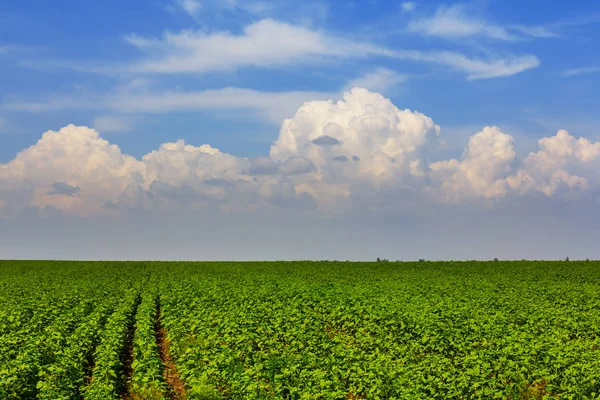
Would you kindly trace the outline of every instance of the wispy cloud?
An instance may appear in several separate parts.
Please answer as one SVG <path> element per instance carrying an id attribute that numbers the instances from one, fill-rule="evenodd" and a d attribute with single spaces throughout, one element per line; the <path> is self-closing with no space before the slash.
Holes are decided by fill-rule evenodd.
<path id="1" fill-rule="evenodd" d="M 573 76 L 585 74 L 589 74 L 600 73 L 600 66 L 595 66 L 593 67 L 585 67 L 575 68 L 569 69 L 563 72 L 564 77 L 565 76 Z"/>
<path id="2" fill-rule="evenodd" d="M 595 12 L 580 16 L 572 17 L 564 19 L 548 24 L 549 27 L 553 29 L 558 28 L 564 28 L 582 26 L 596 23 L 600 23 L 600 12 Z"/>
<path id="3" fill-rule="evenodd" d="M 121 64 L 101 62 L 90 60 L 80 62 L 65 60 L 45 60 L 39 57 L 25 57 L 18 60 L 19 65 L 44 72 L 66 70 L 114 76 L 149 74 L 202 74 L 236 70 L 244 68 L 292 68 L 302 66 L 314 66 L 347 60 L 372 60 L 378 58 L 386 58 L 446 66 L 452 70 L 466 74 L 468 80 L 486 79 L 510 76 L 538 66 L 541 62 L 531 54 L 498 57 L 489 52 L 483 57 L 473 58 L 463 53 L 439 50 L 426 51 L 388 47 L 356 37 L 347 37 L 323 30 L 317 30 L 272 19 L 263 19 L 249 24 L 238 34 L 228 31 L 184 30 L 175 33 L 167 32 L 159 37 L 147 37 L 131 34 L 125 37 L 128 43 L 135 47 L 144 55 L 140 58 Z"/>
<path id="4" fill-rule="evenodd" d="M 448 51 L 428 52 L 410 51 L 394 52 L 395 56 L 399 58 L 436 64 L 444 65 L 458 71 L 466 73 L 468 80 L 476 80 L 512 76 L 524 71 L 538 67 L 541 63 L 539 59 L 533 55 L 525 55 L 500 58 L 482 59 L 471 59 L 462 54 Z"/>
<path id="5" fill-rule="evenodd" d="M 415 19 L 410 22 L 408 26 L 408 31 L 428 36 L 433 36 L 451 39 L 470 37 L 482 37 L 499 40 L 508 41 L 514 41 L 523 39 L 528 37 L 541 38 L 555 37 L 557 35 L 545 27 L 537 26 L 527 26 L 515 25 L 503 26 L 495 24 L 480 17 L 469 15 L 467 5 L 463 4 L 455 4 L 457 5 L 439 7 L 433 16 Z"/>
<path id="6" fill-rule="evenodd" d="M 11 56 L 16 56 L 31 55 L 36 54 L 39 56 L 41 52 L 46 52 L 50 49 L 44 46 L 29 46 L 10 44 L 0 44 L 0 55 Z"/>
<path id="7" fill-rule="evenodd" d="M 121 116 L 108 115 L 104 116 L 100 116 L 95 118 L 93 122 L 93 127 L 97 130 L 102 132 L 111 133 L 121 133 L 128 132 L 134 129 L 134 119 L 129 116 Z"/>
<path id="8" fill-rule="evenodd" d="M 265 92 L 255 90 L 229 87 L 215 90 L 186 91 L 130 90 L 124 87 L 104 95 L 96 93 L 52 96 L 42 101 L 25 101 L 15 100 L 4 103 L 0 108 L 11 111 L 32 112 L 45 112 L 82 109 L 134 114 L 139 113 L 157 114 L 173 112 L 186 112 L 204 110 L 246 110 L 254 112 L 256 117 L 279 125 L 283 119 L 291 117 L 297 108 L 306 101 L 317 99 L 325 100 L 332 98 L 336 94 L 313 91 Z M 100 117 L 95 119 L 95 124 L 98 129 L 102 127 L 114 132 L 126 130 L 130 127 L 126 118 L 122 117 Z"/>
<path id="9" fill-rule="evenodd" d="M 195 15 L 202 7 L 202 3 L 200 1 L 194 0 L 183 0 L 179 2 L 179 6 L 187 13 L 191 15 Z"/>
<path id="10" fill-rule="evenodd" d="M 256 117 L 278 124 L 285 118 L 291 117 L 298 106 L 309 100 L 326 100 L 335 97 L 338 93 L 311 91 L 268 92 L 250 89 L 230 87 L 212 90 L 188 91 L 168 91 L 152 89 L 146 79 L 136 79 L 129 84 L 117 87 L 108 93 L 81 93 L 53 96 L 41 101 L 31 101 L 12 98 L 5 100 L 0 108 L 8 111 L 39 112 L 80 109 L 108 111 L 116 113 L 165 113 L 179 111 L 214 110 L 244 110 L 253 111 Z M 517 57 L 488 60 L 475 60 L 458 53 L 446 52 L 395 51 L 358 44 L 358 48 L 366 52 L 371 48 L 374 54 L 387 57 L 442 65 L 467 74 L 467 80 L 485 79 L 510 76 L 538 66 L 541 62 L 534 56 L 529 55 Z M 349 81 L 341 90 L 357 86 L 375 90 L 385 90 L 404 82 L 407 76 L 385 68 L 380 68 L 363 76 Z M 97 123 L 110 125 L 118 130 L 124 127 L 121 121 L 100 119 Z"/>
<path id="11" fill-rule="evenodd" d="M 314 98 L 324 100 L 334 97 L 329 93 L 306 91 L 272 92 L 266 92 L 248 89 L 236 88 L 223 88 L 223 89 L 186 92 L 139 93 L 122 95 L 114 99 L 114 108 L 127 112 L 138 113 L 161 113 L 177 111 L 212 110 L 248 110 L 256 112 L 259 117 L 278 124 L 285 118 L 292 116 L 298 106 Z"/>
<path id="12" fill-rule="evenodd" d="M 524 35 L 534 38 L 556 38 L 560 36 L 560 35 L 553 31 L 550 27 L 542 26 L 529 26 L 517 25 L 513 25 L 509 28 Z"/>
<path id="13" fill-rule="evenodd" d="M 207 18 L 238 17 L 249 17 L 251 18 L 262 17 L 286 16 L 293 20 L 312 18 L 319 20 L 323 20 L 327 17 L 329 9 L 327 4 L 320 1 L 298 0 L 284 0 L 278 1 L 256 0 L 173 0 L 172 4 L 166 7 L 170 10 L 180 10 L 188 14 L 197 22 L 201 24 L 207 22 Z"/>
<path id="14" fill-rule="evenodd" d="M 369 72 L 358 78 L 350 80 L 346 86 L 347 90 L 356 87 L 365 88 L 374 91 L 380 92 L 386 94 L 398 87 L 401 84 L 407 81 L 409 75 L 401 74 L 387 68 L 378 68 L 373 71 Z"/>
<path id="15" fill-rule="evenodd" d="M 339 37 L 331 33 L 313 30 L 269 19 L 265 19 L 248 25 L 241 35 L 234 35 L 228 32 L 208 33 L 187 30 L 176 33 L 166 33 L 163 37 L 155 39 L 131 35 L 126 38 L 131 44 L 147 54 L 146 58 L 128 67 L 130 72 L 171 74 L 178 73 L 202 73 L 229 70 L 245 67 L 260 67 L 269 68 L 313 64 L 342 59 L 356 59 L 374 57 L 383 57 L 446 65 L 455 70 L 466 73 L 470 80 L 509 76 L 539 66 L 539 61 L 535 56 L 529 55 L 500 58 L 472 59 L 463 54 L 446 51 L 437 51 L 425 52 L 414 50 L 397 50 L 371 43 Z"/>
<path id="16" fill-rule="evenodd" d="M 240 1 L 236 0 L 217 0 L 217 3 L 222 7 L 227 8 L 231 10 L 242 10 L 249 13 L 254 14 L 263 14 L 267 12 L 271 11 L 275 8 L 275 4 L 271 2 L 266 1 L 254 0 L 244 0 Z"/>
<path id="17" fill-rule="evenodd" d="M 234 35 L 228 32 L 219 32 L 210 34 L 200 31 L 185 30 L 178 33 L 166 33 L 162 38 L 154 39 L 131 35 L 126 38 L 128 42 L 147 54 L 148 58 L 131 66 L 130 71 L 161 73 L 198 73 L 251 66 L 258 67 L 274 67 L 295 64 L 311 64 L 332 58 L 347 58 L 364 57 L 382 52 L 376 46 L 366 43 L 359 43 L 286 23 L 270 19 L 265 19 L 246 26 L 241 35 Z"/>
<path id="18" fill-rule="evenodd" d="M 413 11 L 416 7 L 416 5 L 414 2 L 410 1 L 406 1 L 406 2 L 401 3 L 401 7 L 404 12 L 409 12 Z"/>

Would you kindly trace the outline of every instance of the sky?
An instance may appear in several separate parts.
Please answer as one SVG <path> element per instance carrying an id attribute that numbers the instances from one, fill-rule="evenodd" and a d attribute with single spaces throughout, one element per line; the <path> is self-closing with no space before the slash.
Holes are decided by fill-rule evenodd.
<path id="1" fill-rule="evenodd" d="M 593 240 L 600 232 L 599 189 L 600 177 L 600 6 L 594 1 L 563 2 L 500 0 L 461 2 L 365 0 L 361 1 L 260 0 L 64 1 L 53 3 L 24 0 L 0 3 L 0 258 L 121 259 L 359 259 L 557 259 L 600 258 L 600 250 Z"/>

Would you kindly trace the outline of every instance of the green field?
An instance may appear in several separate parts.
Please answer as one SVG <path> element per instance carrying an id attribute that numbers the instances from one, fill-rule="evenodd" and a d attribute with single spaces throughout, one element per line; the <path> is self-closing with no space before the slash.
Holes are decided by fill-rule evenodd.
<path id="1" fill-rule="evenodd" d="M 600 398 L 600 262 L 417 262 L 413 263 L 289 262 L 257 262 L 249 263 L 0 261 L 0 399 L 175 399 L 473 399 L 477 398 L 584 399 Z"/>

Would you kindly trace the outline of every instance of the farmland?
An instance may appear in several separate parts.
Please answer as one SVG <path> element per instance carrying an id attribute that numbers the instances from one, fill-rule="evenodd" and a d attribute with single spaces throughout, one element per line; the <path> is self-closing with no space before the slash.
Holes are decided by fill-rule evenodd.
<path id="1" fill-rule="evenodd" d="M 443 399 L 507 398 L 518 399 L 600 399 L 600 262 L 573 261 L 361 263 L 339 262 L 254 262 L 250 263 L 0 261 L 0 399 L 19 399 Z"/>

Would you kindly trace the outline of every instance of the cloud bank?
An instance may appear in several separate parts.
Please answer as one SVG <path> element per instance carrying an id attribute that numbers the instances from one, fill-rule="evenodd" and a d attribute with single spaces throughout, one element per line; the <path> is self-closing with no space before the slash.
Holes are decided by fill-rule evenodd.
<path id="1" fill-rule="evenodd" d="M 552 258 L 600 257 L 594 242 L 600 217 L 597 211 L 600 176 L 600 143 L 574 137 L 564 130 L 538 141 L 538 149 L 523 158 L 517 157 L 513 138 L 498 127 L 488 126 L 470 136 L 461 157 L 438 160 L 431 158 L 445 133 L 431 118 L 419 112 L 399 108 L 381 94 L 354 87 L 339 100 L 306 101 L 293 116 L 282 123 L 278 136 L 265 156 L 254 158 L 235 157 L 207 144 L 193 145 L 180 140 L 163 144 L 140 159 L 127 155 L 92 128 L 71 125 L 44 133 L 39 141 L 0 167 L 0 255 L 4 258 L 146 259 L 371 259 L 382 257 L 393 259 Z"/>
<path id="2" fill-rule="evenodd" d="M 299 212 L 328 215 L 354 214 L 357 208 L 398 211 L 414 200 L 431 205 L 509 203 L 528 196 L 563 197 L 584 196 L 595 191 L 600 181 L 600 143 L 574 137 L 564 130 L 538 141 L 539 150 L 517 160 L 512 137 L 497 127 L 486 127 L 471 136 L 460 159 L 431 160 L 430 155 L 443 132 L 432 119 L 416 111 L 399 109 L 381 94 L 358 88 L 344 93 L 342 101 L 312 101 L 304 103 L 293 116 L 282 123 L 278 138 L 270 148 L 269 156 L 250 159 L 227 154 L 207 144 L 196 146 L 179 141 L 165 144 L 139 159 L 122 153 L 119 147 L 102 138 L 96 130 L 87 127 L 70 125 L 59 130 L 46 132 L 36 144 L 22 151 L 10 162 L 0 165 L 0 216 L 16 215 L 28 208 L 59 210 L 63 213 L 89 217 L 118 214 L 131 209 L 164 210 L 186 209 L 199 212 L 238 213 L 294 209 Z"/>

